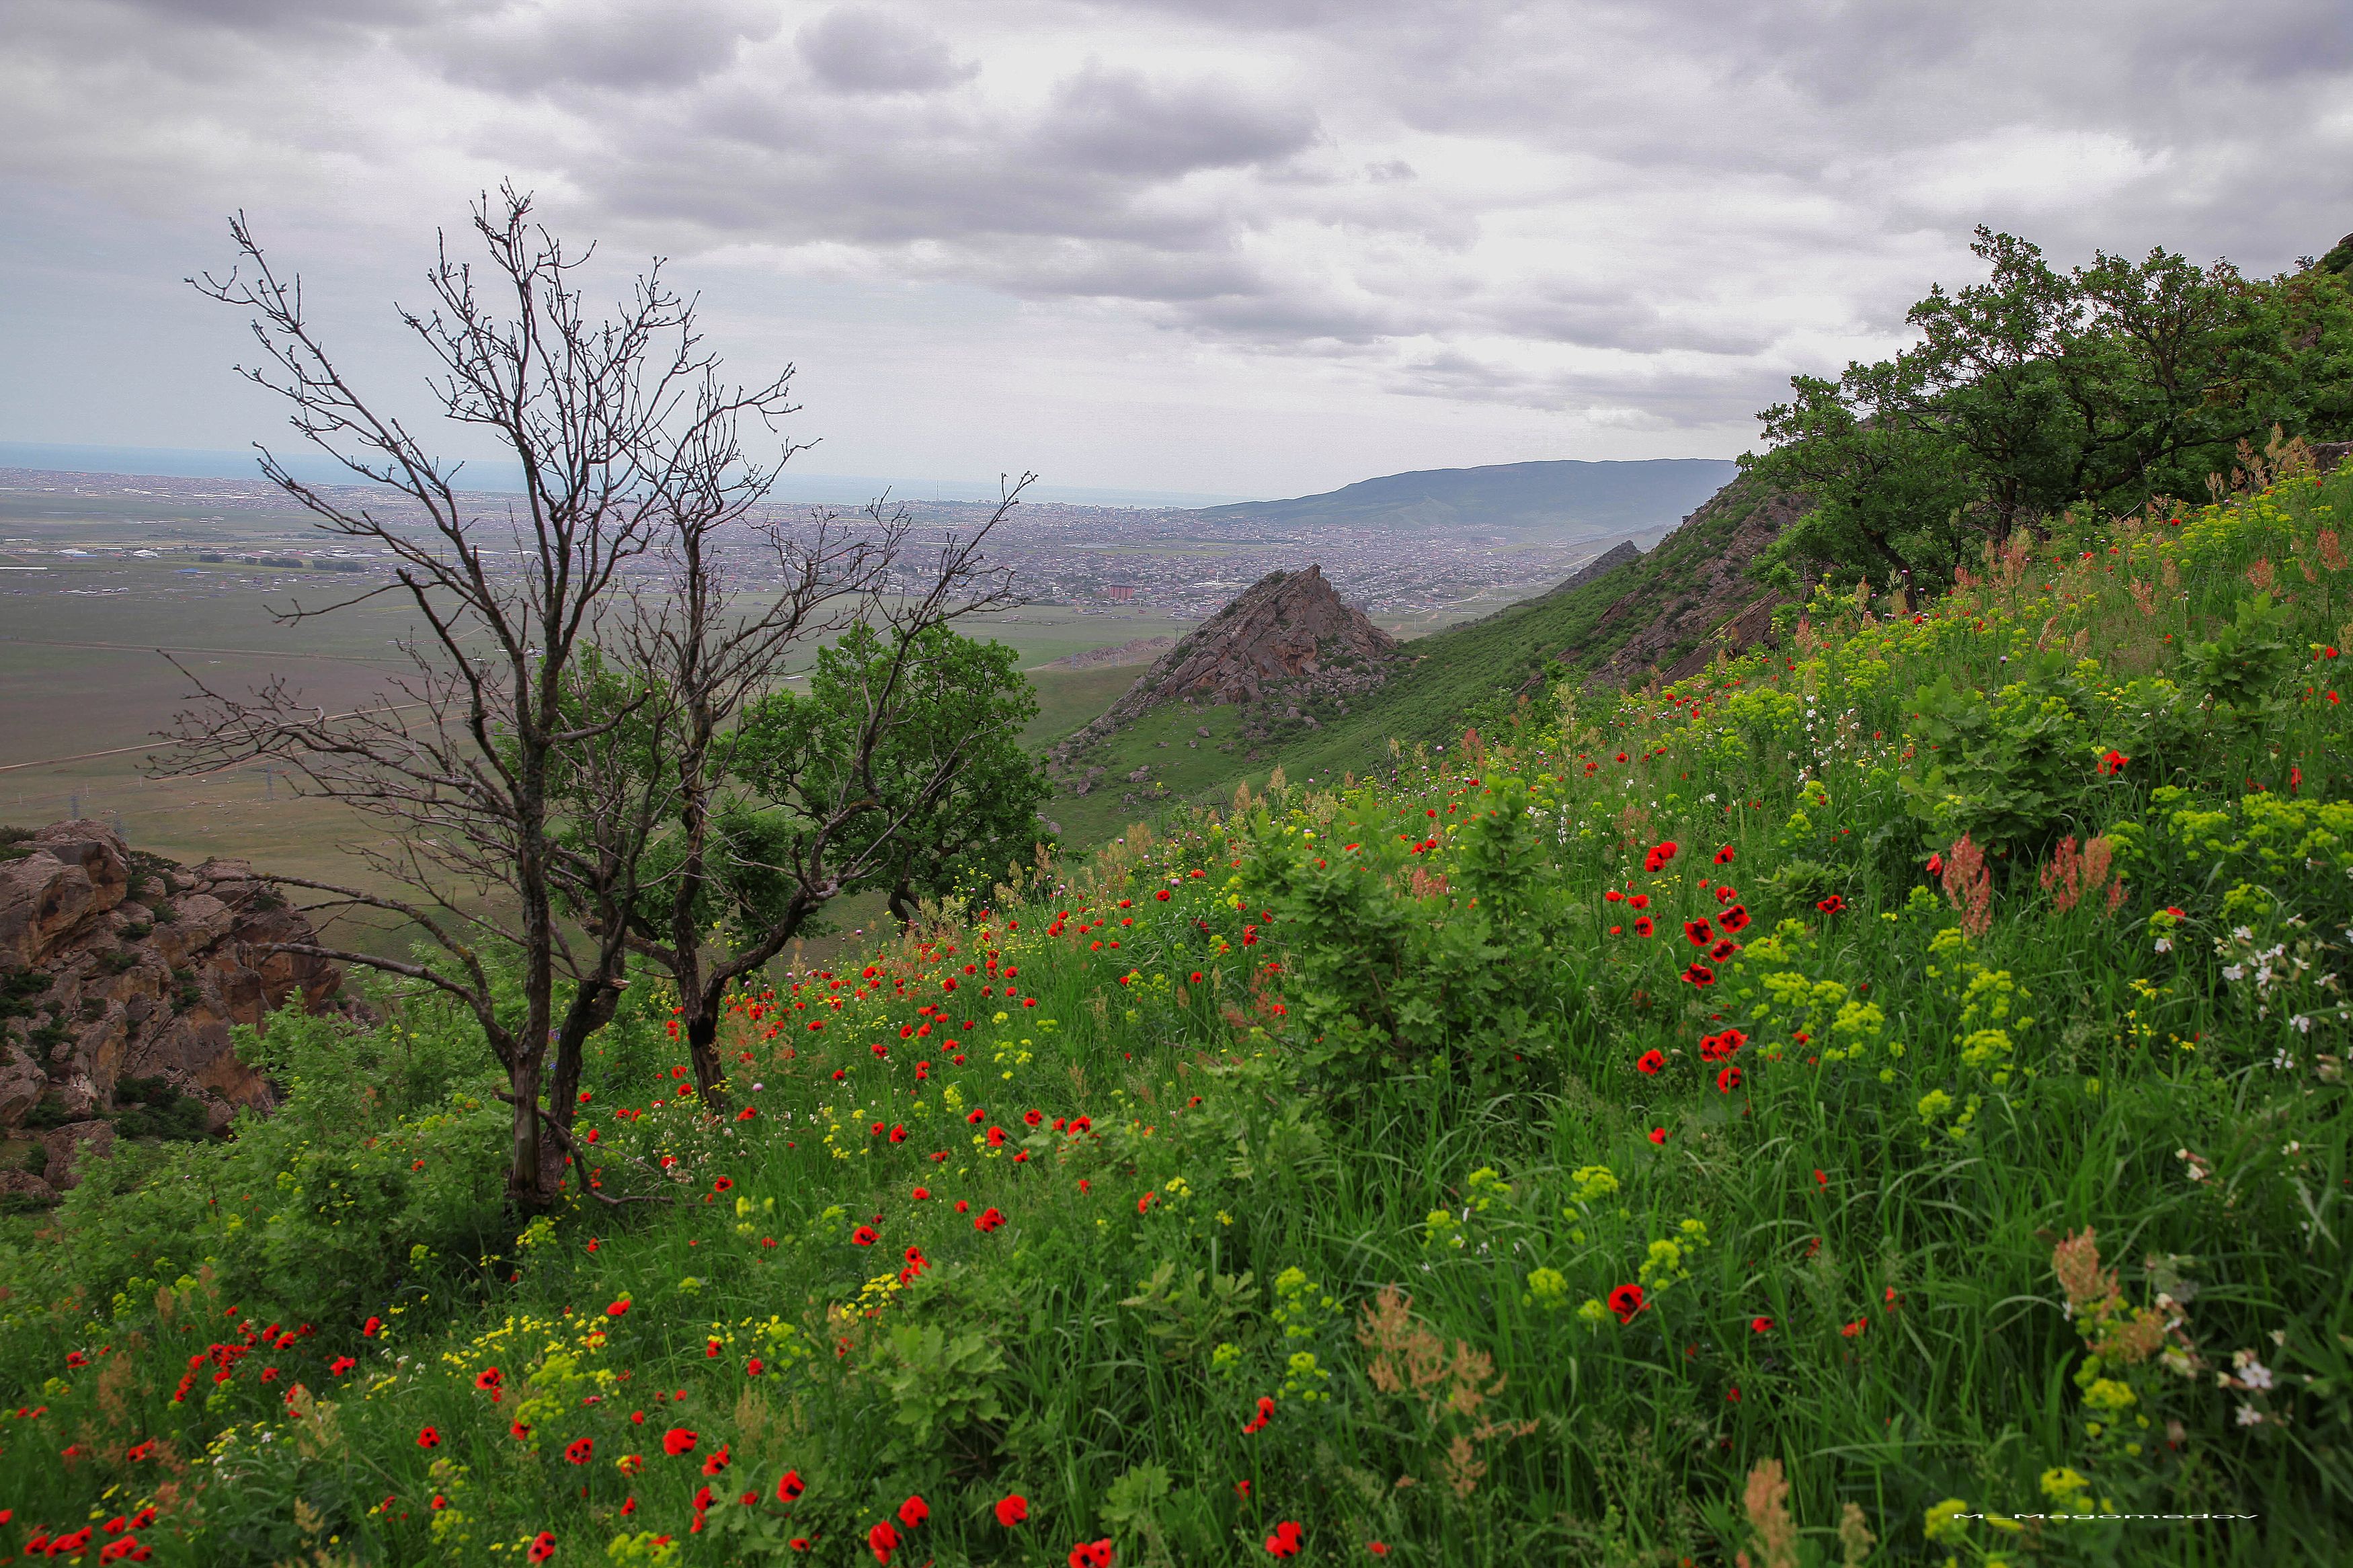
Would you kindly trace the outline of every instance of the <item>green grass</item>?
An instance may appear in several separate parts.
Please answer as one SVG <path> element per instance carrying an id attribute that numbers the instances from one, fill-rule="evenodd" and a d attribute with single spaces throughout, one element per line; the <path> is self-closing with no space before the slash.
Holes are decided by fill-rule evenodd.
<path id="1" fill-rule="evenodd" d="M 504 1111 L 470 1028 L 418 996 L 374 1031 L 281 1017 L 257 1053 L 291 1099 L 225 1145 L 125 1145 L 51 1220 L 8 1220 L 0 1361 L 29 1414 L 6 1418 L 5 1540 L 154 1508 L 135 1531 L 159 1562 L 507 1562 L 548 1533 L 556 1562 L 871 1562 L 883 1523 L 916 1562 L 1056 1563 L 1102 1540 L 1123 1563 L 1259 1562 L 1290 1522 L 1309 1562 L 2332 1563 L 2353 1546 L 2344 998 L 2353 914 L 2353 741 L 2332 679 L 2353 592 L 2334 521 L 2353 509 L 2351 471 L 2202 513 L 2004 562 L 1915 624 L 1862 625 L 1824 600 L 1806 657 L 1759 656 L 1469 757 L 1412 758 L 1380 787 L 1301 788 L 1034 871 L 962 918 L 739 998 L 727 1027 L 750 1120 L 706 1121 L 680 1102 L 666 998 L 646 984 L 596 1043 L 581 1124 L 599 1140 L 554 1214 L 529 1219 L 498 1203 Z M 2114 872 L 2068 896 L 2065 858 L 2097 839 Z M 1985 847 L 1984 913 L 1959 869 Z"/>

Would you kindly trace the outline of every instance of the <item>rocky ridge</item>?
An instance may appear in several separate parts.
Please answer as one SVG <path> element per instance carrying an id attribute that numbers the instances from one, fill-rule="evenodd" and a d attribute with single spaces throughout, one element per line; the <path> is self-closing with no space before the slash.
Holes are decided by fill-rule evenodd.
<path id="1" fill-rule="evenodd" d="M 237 1108 L 268 1109 L 275 1100 L 269 1080 L 236 1056 L 230 1032 L 236 1024 L 262 1027 L 269 1013 L 295 998 L 312 1013 L 333 1008 L 343 977 L 340 965 L 282 947 L 317 940 L 312 926 L 240 861 L 212 859 L 192 868 L 130 849 L 117 833 L 95 821 L 75 819 L 0 839 L 0 1132 L 38 1134 L 47 1151 L 44 1172 L 0 1171 L 0 1196 L 40 1202 L 72 1184 L 76 1152 L 109 1152 L 122 1115 L 164 1110 L 184 1133 L 224 1131 Z"/>
<path id="2" fill-rule="evenodd" d="M 1194 705 L 1283 703 L 1287 709 L 1317 697 L 1342 700 L 1380 686 L 1400 652 L 1399 642 L 1340 597 L 1314 563 L 1297 572 L 1271 572 L 1170 648 L 1105 712 L 1054 751 L 1058 763 L 1118 731 L 1162 702 L 1179 700 Z"/>
<path id="3" fill-rule="evenodd" d="M 1788 491 L 1759 495 L 1737 480 L 1693 513 L 1650 552 L 1650 579 L 1616 600 L 1582 639 L 1588 647 L 1633 624 L 1622 641 L 1587 678 L 1589 686 L 1621 686 L 1639 682 L 1654 668 L 1667 681 L 1704 669 L 1724 648 L 1736 655 L 1768 637 L 1772 612 L 1787 596 L 1756 584 L 1748 571 L 1759 553 L 1804 511 L 1804 499 Z M 1559 656 L 1573 662 L 1580 650 L 1569 647 Z"/>

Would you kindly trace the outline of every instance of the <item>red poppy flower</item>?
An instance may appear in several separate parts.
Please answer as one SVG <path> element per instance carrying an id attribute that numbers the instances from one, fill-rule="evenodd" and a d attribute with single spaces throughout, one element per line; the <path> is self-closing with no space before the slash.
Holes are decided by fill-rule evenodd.
<path id="1" fill-rule="evenodd" d="M 1287 1558 L 1297 1555 L 1301 1548 L 1303 1532 L 1296 1521 L 1285 1521 L 1278 1524 L 1274 1532 L 1265 1539 L 1265 1548 L 1270 1555 L 1279 1558 Z"/>
<path id="2" fill-rule="evenodd" d="M 1760 1334 L 1769 1331 L 1773 1326 L 1773 1320 L 1768 1317 L 1759 1316 L 1752 1319 L 1750 1326 L 1753 1332 Z"/>
<path id="3" fill-rule="evenodd" d="M 870 1226 L 860 1225 L 853 1233 L 850 1238 L 853 1244 L 861 1247 L 871 1247 L 879 1240 L 879 1232 Z"/>
<path id="4" fill-rule="evenodd" d="M 1718 918 L 1718 923 L 1725 931 L 1736 934 L 1751 923 L 1751 917 L 1743 906 L 1736 904 L 1722 911 Z"/>
<path id="5" fill-rule="evenodd" d="M 363 1337 L 374 1337 L 382 1327 L 380 1318 L 371 1316 L 366 1320 L 362 1331 Z"/>
<path id="6" fill-rule="evenodd" d="M 625 1314 L 629 1310 L 630 1302 L 627 1297 L 610 1303 L 606 1310 L 608 1316 L 617 1319 Z"/>
<path id="7" fill-rule="evenodd" d="M 1137 1200 L 1136 1210 L 1139 1215 L 1146 1213 L 1156 1196 L 1155 1192 L 1148 1191 Z"/>
<path id="8" fill-rule="evenodd" d="M 1720 1071 L 1716 1079 L 1716 1085 L 1720 1091 L 1727 1094 L 1740 1086 L 1743 1080 L 1742 1070 L 1736 1067 L 1727 1067 Z"/>
<path id="9" fill-rule="evenodd" d="M 868 1543 L 878 1563 L 887 1564 L 900 1543 L 898 1532 L 888 1521 L 876 1523 L 868 1532 Z"/>
<path id="10" fill-rule="evenodd" d="M 1717 941 L 1708 951 L 1708 957 L 1713 963 L 1720 963 L 1727 960 L 1740 951 L 1740 945 L 1727 938 Z"/>
<path id="11" fill-rule="evenodd" d="M 544 1563 L 554 1555 L 556 1542 L 554 1535 L 551 1531 L 542 1531 L 532 1540 L 527 1555 L 532 1563 Z"/>
<path id="12" fill-rule="evenodd" d="M 1662 1052 L 1654 1048 L 1639 1058 L 1636 1064 L 1638 1070 L 1648 1076 L 1654 1076 L 1663 1068 L 1666 1059 Z"/>
<path id="13" fill-rule="evenodd" d="M 586 1465 L 593 1458 L 594 1445 L 592 1438 L 583 1437 L 575 1440 L 566 1446 L 565 1452 L 565 1459 L 575 1465 Z"/>
<path id="14" fill-rule="evenodd" d="M 495 1366 L 490 1366 L 479 1373 L 475 1381 L 475 1385 L 478 1390 L 496 1390 L 501 1385 L 502 1374 L 500 1369 Z"/>
<path id="15" fill-rule="evenodd" d="M 1662 1145 L 1667 1140 L 1668 1135 L 1666 1130 L 1662 1127 L 1653 1129 L 1649 1134 L 1649 1140 L 1655 1145 Z"/>
<path id="16" fill-rule="evenodd" d="M 913 1189 L 913 1201 L 926 1201 L 930 1198 L 931 1194 L 927 1188 L 918 1186 Z"/>
<path id="17" fill-rule="evenodd" d="M 1684 921 L 1683 931 L 1687 940 L 1694 945 L 1703 947 L 1706 946 L 1714 936 L 1714 931 L 1709 921 L 1704 919 L 1696 919 Z"/>
<path id="18" fill-rule="evenodd" d="M 1074 1545 L 1068 1557 L 1069 1568 L 1112 1568 L 1114 1552 L 1113 1544 L 1110 1538 L 1104 1538 L 1092 1542 L 1083 1542 Z"/>
<path id="19" fill-rule="evenodd" d="M 520 1441 L 526 1439 L 532 1428 L 528 1425 L 518 1419 L 511 1424 L 510 1432 L 512 1436 Z"/>
<path id="20" fill-rule="evenodd" d="M 1167 901 L 1172 895 L 1166 889 L 1156 890 L 1155 899 L 1159 901 Z"/>
<path id="21" fill-rule="evenodd" d="M 1648 895 L 1637 893 L 1629 896 L 1627 901 L 1630 907 L 1638 910 L 1646 910 L 1651 900 Z"/>
<path id="22" fill-rule="evenodd" d="M 693 1431 L 681 1427 L 672 1427 L 666 1432 L 663 1438 L 663 1448 L 670 1457 L 676 1458 L 691 1453 L 699 1444 L 699 1436 Z"/>
<path id="23" fill-rule="evenodd" d="M 734 1184 L 732 1179 L 723 1175 L 715 1179 L 713 1185 L 713 1192 L 723 1194 L 732 1190 Z"/>
<path id="24" fill-rule="evenodd" d="M 1696 987 L 1704 988 L 1715 984 L 1715 977 L 1714 971 L 1704 964 L 1693 963 L 1683 972 L 1683 978 Z"/>
<path id="25" fill-rule="evenodd" d="M 429 1425 L 420 1428 L 416 1440 L 417 1446 L 422 1448 L 430 1449 L 439 1446 L 441 1439 L 437 1428 Z"/>
<path id="26" fill-rule="evenodd" d="M 930 1510 L 928 1506 L 920 1495 L 906 1498 L 897 1511 L 897 1517 L 903 1525 L 911 1530 L 923 1524 L 928 1517 Z"/>
<path id="27" fill-rule="evenodd" d="M 986 1112 L 984 1109 L 976 1107 L 965 1117 L 968 1123 L 976 1125 L 986 1120 Z"/>
<path id="28" fill-rule="evenodd" d="M 702 1472 L 705 1477 L 714 1476 L 724 1470 L 731 1461 L 728 1446 L 723 1444 L 707 1458 L 702 1468 Z"/>
<path id="29" fill-rule="evenodd" d="M 2116 750 L 2111 749 L 2100 758 L 2098 770 L 2104 776 L 2120 773 L 2130 759 Z"/>
<path id="30" fill-rule="evenodd" d="M 1387 1556 L 1391 1550 L 1385 1542 L 1376 1540 L 1366 1542 L 1366 1551 L 1377 1556 Z"/>
<path id="31" fill-rule="evenodd" d="M 1002 1148 L 1008 1135 L 1002 1126 L 993 1126 L 987 1129 L 986 1139 L 987 1146 L 991 1148 Z"/>
<path id="32" fill-rule="evenodd" d="M 1847 907 L 1841 895 L 1834 893 L 1818 901 L 1815 906 L 1819 911 L 1827 914 L 1833 914 L 1844 912 Z"/>
<path id="33" fill-rule="evenodd" d="M 1629 1322 L 1646 1304 L 1642 1287 L 1635 1282 L 1619 1285 L 1609 1292 L 1607 1304 L 1621 1323 Z"/>
<path id="34" fill-rule="evenodd" d="M 1654 925 L 1652 920 L 1646 915 L 1636 919 L 1633 928 L 1634 932 L 1638 937 L 1648 938 L 1653 934 Z"/>
<path id="35" fill-rule="evenodd" d="M 1932 853 L 1926 864 L 1926 872 L 1932 876 L 1940 875 L 1944 868 L 1944 864 L 1941 853 Z"/>
<path id="36" fill-rule="evenodd" d="M 1023 1116 L 1023 1120 L 1026 1125 L 1032 1128 L 1039 1126 L 1043 1120 L 1042 1112 L 1036 1109 L 1032 1109 L 1026 1111 Z"/>
<path id="37" fill-rule="evenodd" d="M 356 1363 L 353 1358 L 344 1356 L 337 1358 L 329 1364 L 331 1375 L 341 1376 L 349 1372 Z"/>
<path id="38" fill-rule="evenodd" d="M 1271 1397 L 1261 1396 L 1258 1402 L 1255 1415 L 1252 1420 L 1245 1424 L 1242 1429 L 1245 1434 L 1253 1434 L 1264 1428 L 1276 1408 L 1275 1402 Z"/>
<path id="39" fill-rule="evenodd" d="M 1717 865 L 1732 864 L 1736 858 L 1735 848 L 1727 844 L 1719 848 L 1714 857 L 1714 863 Z"/>
<path id="40" fill-rule="evenodd" d="M 1006 1216 L 992 1205 L 973 1220 L 975 1228 L 984 1233 L 992 1232 L 1006 1224 Z"/>
<path id="41" fill-rule="evenodd" d="M 777 1502 L 787 1505 L 797 1500 L 804 1492 L 805 1485 L 796 1470 L 788 1470 L 780 1479 L 776 1489 L 776 1499 Z"/>
<path id="42" fill-rule="evenodd" d="M 994 1510 L 997 1520 L 1001 1527 L 1010 1529 L 1026 1521 L 1029 1514 L 1029 1507 L 1025 1497 L 1018 1493 L 1009 1495 L 997 1502 Z"/>

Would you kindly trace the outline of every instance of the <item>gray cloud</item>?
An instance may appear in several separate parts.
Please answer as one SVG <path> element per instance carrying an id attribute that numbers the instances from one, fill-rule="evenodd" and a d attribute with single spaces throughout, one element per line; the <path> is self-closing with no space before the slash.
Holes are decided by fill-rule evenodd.
<path id="1" fill-rule="evenodd" d="M 0 18 L 0 171 L 111 210 L 293 204 L 311 226 L 445 219 L 501 174 L 540 187 L 568 226 L 650 251 L 721 254 L 776 281 L 944 296 L 959 289 L 1216 368 L 1238 400 L 1266 373 L 1356 395 L 1580 416 L 1609 428 L 1735 432 L 1789 374 L 1887 350 L 1928 281 L 1968 277 L 1968 232 L 1979 220 L 2034 235 L 2063 262 L 2159 243 L 2265 270 L 2325 247 L 2353 221 L 2353 37 L 2339 0 L 2242 0 L 2222 26 L 2208 0 L 1927 0 L 1895 5 L 1820 0 L 17 0 Z"/>
<path id="2" fill-rule="evenodd" d="M 671 0 L 606 0 L 600 4 L 507 5 L 432 31 L 424 46 L 453 80 L 508 94 L 536 94 L 578 86 L 646 92 L 689 87 L 730 66 L 744 45 L 770 37 L 777 28 L 772 9 L 747 0 L 700 0 L 683 6 Z"/>
<path id="3" fill-rule="evenodd" d="M 897 92 L 931 90 L 971 79 L 978 68 L 971 61 L 958 59 L 944 38 L 890 15 L 862 7 L 845 6 L 828 12 L 799 31 L 796 42 L 800 54 L 818 79 L 834 89 L 855 92 Z"/>
<path id="4" fill-rule="evenodd" d="M 1195 171 L 1275 162 L 1306 148 L 1317 134 L 1314 116 L 1298 107 L 1249 95 L 1214 79 L 1173 80 L 1155 78 L 1139 69 L 1091 65 L 1058 85 L 1050 113 L 1034 133 L 1033 151 L 1046 160 L 1118 174 L 1165 178 Z"/>

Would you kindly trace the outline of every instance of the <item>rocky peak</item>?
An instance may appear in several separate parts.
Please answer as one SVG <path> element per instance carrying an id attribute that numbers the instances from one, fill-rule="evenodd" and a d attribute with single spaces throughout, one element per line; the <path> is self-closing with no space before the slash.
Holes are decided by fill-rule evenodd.
<path id="1" fill-rule="evenodd" d="M 1339 595 L 1314 563 L 1297 572 L 1271 572 L 1165 653 L 1114 705 L 1067 743 L 1074 749 L 1110 734 L 1163 701 L 1179 700 L 1201 705 L 1258 702 L 1275 695 L 1353 694 L 1379 685 L 1401 645 Z"/>
<path id="2" fill-rule="evenodd" d="M 311 925 L 239 861 L 214 859 L 192 868 L 130 849 L 120 836 L 94 820 L 74 820 L 0 839 L 0 1132 L 44 1131 L 52 1152 L 45 1178 L 4 1171 L 9 1194 L 37 1198 L 26 1184 L 68 1184 L 75 1147 L 111 1148 L 119 1100 L 174 1109 L 179 1121 L 219 1131 L 237 1107 L 268 1108 L 273 1097 L 268 1081 L 236 1056 L 230 1035 L 236 1024 L 262 1027 L 269 1013 L 296 996 L 311 1012 L 329 1008 L 343 981 L 339 965 L 281 947 L 317 940 Z"/>

